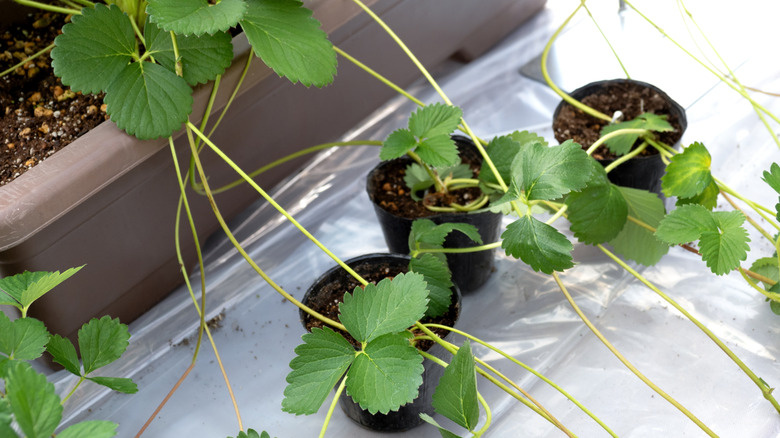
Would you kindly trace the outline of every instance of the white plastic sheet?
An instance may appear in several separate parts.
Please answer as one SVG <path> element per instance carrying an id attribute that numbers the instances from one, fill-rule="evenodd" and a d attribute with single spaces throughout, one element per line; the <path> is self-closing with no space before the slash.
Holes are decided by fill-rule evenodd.
<path id="1" fill-rule="evenodd" d="M 631 374 L 585 327 L 549 276 L 538 273 L 497 251 L 497 270 L 482 289 L 464 297 L 460 328 L 489 342 L 547 376 L 579 400 L 622 437 L 704 437 L 700 429 Z M 576 266 L 560 275 L 580 307 L 604 335 L 640 370 L 723 437 L 777 437 L 780 433 L 780 417 L 751 381 L 707 337 L 660 298 L 592 246 L 575 245 Z M 219 236 L 209 241 L 207 283 L 208 318 L 224 316 L 213 334 L 234 389 L 245 427 L 266 430 L 278 437 L 313 436 L 318 433 L 326 411 L 300 418 L 280 412 L 289 361 L 302 333 L 296 308 L 276 294 Z M 656 65 L 661 53 L 677 50 L 631 12 L 616 15 L 617 2 L 599 13 L 612 14 L 601 22 L 636 77 L 660 86 L 688 109 L 689 128 L 682 142 L 703 141 L 713 154 L 713 172 L 730 186 L 771 206 L 778 199 L 758 178 L 771 161 L 780 161 L 780 152 L 748 104 L 701 67 L 689 62 Z M 539 55 L 550 34 L 577 2 L 556 2 L 488 55 L 443 77 L 442 85 L 480 137 L 529 128 L 553 141 L 549 124 L 558 96 L 536 79 L 530 62 Z M 107 419 L 120 423 L 120 437 L 133 436 L 191 362 L 198 318 L 187 293 L 183 288 L 130 326 L 133 338 L 123 361 L 104 372 L 133 377 L 141 389 L 135 396 L 119 395 L 86 387 L 72 398 L 65 413 L 69 420 Z M 780 385 L 780 317 L 736 273 L 716 278 L 694 254 L 673 248 L 657 266 L 637 269 L 715 332 L 742 360 L 771 385 Z M 387 250 L 363 186 L 366 173 L 378 161 L 376 148 L 342 148 L 319 155 L 308 167 L 273 191 L 275 197 L 298 221 L 341 258 Z M 300 299 L 308 285 L 334 263 L 264 202 L 259 202 L 232 225 L 254 259 L 272 279 Z M 205 341 L 195 368 L 149 428 L 144 437 L 223 437 L 237 434 L 239 427 L 212 350 Z M 745 84 L 770 91 L 780 92 L 780 65 L 771 53 L 760 52 L 776 45 L 777 37 L 761 40 L 761 22 L 774 14 L 729 3 L 691 2 L 691 10 L 707 15 L 705 24 L 730 26 L 724 38 L 715 39 Z M 569 64 L 585 46 L 605 47 L 588 19 L 583 19 L 562 36 L 552 61 L 555 78 L 566 90 L 592 80 L 622 76 L 617 64 Z M 475 353 L 507 374 L 581 438 L 608 435 L 569 401 L 527 372 L 479 346 Z M 479 386 L 494 413 L 490 437 L 554 437 L 562 432 L 482 379 Z M 380 138 L 404 123 L 413 106 L 397 98 L 344 138 Z M 352 423 L 337 410 L 327 436 L 376 436 Z M 663 13 L 652 16 L 662 21 L 678 19 L 675 3 L 638 1 L 638 5 Z M 755 93 L 759 102 L 780 114 L 780 98 Z M 403 436 L 436 437 L 437 430 L 423 425 Z M 748 260 L 772 254 L 771 245 L 756 245 Z M 53 376 L 63 392 L 76 382 L 63 374 Z M 427 102 L 438 99 L 427 86 L 413 90 Z M 611 60 L 608 50 L 596 60 Z M 723 28 L 711 31 L 723 38 Z M 752 8 L 771 6 L 767 1 Z"/>

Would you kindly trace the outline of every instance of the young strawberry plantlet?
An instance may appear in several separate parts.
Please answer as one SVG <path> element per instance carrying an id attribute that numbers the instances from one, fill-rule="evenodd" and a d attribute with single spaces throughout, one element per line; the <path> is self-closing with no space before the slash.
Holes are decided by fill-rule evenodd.
<path id="1" fill-rule="evenodd" d="M 51 336 L 42 322 L 25 314 L 32 303 L 82 268 L 74 268 L 63 272 L 27 272 L 0 279 L 0 305 L 9 305 L 18 308 L 24 316 L 13 321 L 0 311 L 0 376 L 4 383 L 4 392 L 0 391 L 0 436 L 9 438 L 18 436 L 12 427 L 13 423 L 28 437 L 51 437 L 62 421 L 62 406 L 86 379 L 121 393 L 132 394 L 137 392 L 137 385 L 129 378 L 94 376 L 95 371 L 119 359 L 126 349 L 130 335 L 127 326 L 108 316 L 88 322 L 78 332 L 79 355 L 70 341 L 57 335 Z M 45 351 L 69 372 L 79 377 L 78 381 L 63 400 L 56 392 L 53 384 L 43 375 L 33 369 L 28 362 L 40 358 Z M 106 421 L 86 421 L 72 425 L 57 433 L 57 437 L 72 438 L 108 438 L 116 435 L 117 424 Z"/>

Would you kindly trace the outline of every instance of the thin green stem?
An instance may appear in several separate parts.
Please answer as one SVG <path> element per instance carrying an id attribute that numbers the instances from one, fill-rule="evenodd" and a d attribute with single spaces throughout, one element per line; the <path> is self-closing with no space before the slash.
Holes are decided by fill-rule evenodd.
<path id="1" fill-rule="evenodd" d="M 684 11 L 683 16 L 687 15 L 690 20 L 694 25 L 701 36 L 722 64 L 727 69 L 727 78 L 731 78 L 745 96 L 747 93 L 747 89 L 739 80 L 736 75 L 714 46 L 693 17 L 693 15 L 684 4 L 682 0 L 678 0 L 679 7 Z M 780 139 L 774 132 L 763 114 L 751 99 L 750 101 L 751 105 L 761 121 L 777 145 L 780 147 Z M 699 50 L 706 59 L 707 59 L 706 55 L 699 47 Z M 721 74 L 722 74 L 714 65 L 711 61 L 710 64 Z M 696 39 L 692 38 L 692 39 L 696 45 Z M 686 28 L 688 28 L 686 21 Z"/>
<path id="2" fill-rule="evenodd" d="M 491 243 L 473 247 L 459 248 L 421 248 L 411 251 L 410 255 L 412 258 L 416 257 L 421 254 L 428 253 L 450 253 L 454 254 L 459 253 L 466 253 L 490 250 L 496 249 L 501 247 L 502 241 Z"/>
<path id="3" fill-rule="evenodd" d="M 750 286 L 763 295 L 768 299 L 776 302 L 780 302 L 780 293 L 775 293 L 767 291 L 759 286 L 751 280 L 744 270 L 740 269 L 739 271 L 743 278 Z"/>
<path id="4" fill-rule="evenodd" d="M 23 66 L 30 61 L 35 59 L 49 51 L 54 48 L 55 44 L 53 43 L 48 46 L 42 49 L 29 57 L 26 58 L 13 66 L 2 72 L 0 72 L 0 77 L 6 76 L 18 68 Z"/>
<path id="5" fill-rule="evenodd" d="M 481 437 L 488 429 L 492 423 L 492 412 L 487 402 L 482 395 L 478 391 L 477 396 L 478 400 L 482 406 L 484 410 L 486 415 L 486 419 L 485 423 L 482 428 L 478 431 L 473 432 L 474 437 Z"/>
<path id="6" fill-rule="evenodd" d="M 203 181 L 207 196 L 217 219 L 222 229 L 228 238 L 241 255 L 258 274 L 275 290 L 292 303 L 309 314 L 327 324 L 345 331 L 347 330 L 343 325 L 324 316 L 305 306 L 268 277 L 265 273 L 251 258 L 242 247 L 230 230 L 223 218 L 209 189 L 205 175 L 197 155 L 197 151 L 192 143 L 193 153 L 196 157 L 196 164 L 200 177 Z M 329 251 L 306 230 L 253 181 L 249 180 L 249 184 L 257 191 L 286 218 L 292 222 L 301 232 L 312 240 L 346 270 L 365 285 L 367 282 Z M 189 121 L 187 127 L 200 136 L 209 147 L 245 178 L 248 177 L 243 171 L 206 137 L 193 126 Z"/>
<path id="7" fill-rule="evenodd" d="M 647 146 L 647 142 L 642 142 L 639 146 L 627 154 L 623 155 L 607 166 L 604 169 L 607 174 L 623 163 L 635 157 L 641 153 Z"/>
<path id="8" fill-rule="evenodd" d="M 624 269 L 644 284 L 673 307 L 681 313 L 702 331 L 743 371 L 760 389 L 765 398 L 774 406 L 776 410 L 780 413 L 780 405 L 771 394 L 773 389 L 760 378 L 710 330 L 679 304 L 614 254 L 602 245 L 598 244 L 598 248 Z"/>
<path id="9" fill-rule="evenodd" d="M 381 146 L 383 142 L 371 140 L 353 140 L 355 141 L 332 142 L 318 145 L 303 149 L 276 160 L 248 174 L 248 176 L 252 179 L 265 172 L 277 166 L 302 156 L 333 147 L 360 146 Z M 240 178 L 222 187 L 212 190 L 212 194 L 218 194 L 245 183 L 245 179 Z M 194 189 L 199 193 L 204 194 L 202 187 L 199 183 Z"/>
<path id="10" fill-rule="evenodd" d="M 80 15 L 81 11 L 78 9 L 65 8 L 52 5 L 48 4 L 41 3 L 36 1 L 24 0 L 12 0 L 21 5 L 31 7 L 42 10 L 69 15 L 71 14 L 76 15 Z"/>
<path id="11" fill-rule="evenodd" d="M 679 410 L 711 437 L 718 437 L 715 433 L 700 420 L 672 397 L 655 384 L 635 367 L 632 363 L 621 354 L 592 323 L 577 305 L 556 272 L 553 272 L 553 277 L 557 284 L 569 303 L 580 318 L 597 338 L 633 373 L 643 382 L 671 404 Z"/>
<path id="12" fill-rule="evenodd" d="M 565 204 L 559 208 L 558 209 L 555 214 L 548 219 L 545 223 L 548 225 L 550 225 L 556 221 L 558 219 L 565 214 L 568 209 L 568 205 Z M 530 212 L 530 207 L 529 210 Z"/>
<path id="13" fill-rule="evenodd" d="M 172 137 L 169 137 L 169 148 L 171 153 L 180 190 L 179 204 L 177 209 L 174 236 L 177 257 L 184 280 L 194 305 L 199 314 L 200 320 L 197 342 L 193 356 L 192 363 L 196 362 L 202 341 L 204 329 L 206 327 L 205 318 L 205 301 L 206 297 L 205 278 L 205 272 L 201 248 L 190 206 L 186 194 L 186 187 L 182 177 Z M 188 222 L 192 235 L 200 272 L 201 290 L 201 305 L 199 307 L 191 285 L 189 279 L 189 274 L 184 263 L 184 259 L 181 251 L 180 234 L 180 227 L 182 207 L 184 208 Z"/>
<path id="14" fill-rule="evenodd" d="M 338 47 L 334 45 L 333 48 L 338 54 L 354 64 L 358 67 L 366 72 L 395 91 L 409 100 L 422 107 L 426 105 L 421 101 L 404 90 L 388 79 L 350 55 Z"/>
<path id="15" fill-rule="evenodd" d="M 550 386 L 564 396 L 573 403 L 598 424 L 613 437 L 618 437 L 611 429 L 589 410 L 570 394 L 561 387 L 534 369 L 491 344 L 463 331 L 443 325 L 430 323 L 425 325 L 426 327 L 444 329 L 460 335 L 487 348 L 526 370 Z"/>
<path id="16" fill-rule="evenodd" d="M 629 6 L 666 38 L 680 49 L 692 59 L 709 71 L 725 84 L 736 91 L 756 108 L 768 115 L 778 123 L 780 123 L 780 119 L 763 106 L 756 102 L 749 94 L 730 82 L 718 72 L 704 62 L 700 60 L 675 40 L 639 10 L 628 0 L 624 0 L 625 4 Z"/>
<path id="17" fill-rule="evenodd" d="M 747 205 L 763 218 L 776 229 L 780 232 L 780 224 L 777 223 L 775 219 L 775 212 L 757 203 L 746 198 L 728 186 L 717 178 L 712 176 L 722 193 L 726 193 L 738 199 Z"/>
<path id="18" fill-rule="evenodd" d="M 549 87 L 565 101 L 571 105 L 594 117 L 610 122 L 613 121 L 611 117 L 587 106 L 576 100 L 560 89 L 551 79 L 547 66 L 547 61 L 549 57 L 549 53 L 553 44 L 563 30 L 577 13 L 584 4 L 582 0 L 575 10 L 568 16 L 557 30 L 553 34 L 547 43 L 542 53 L 541 64 L 541 70 L 544 78 Z"/>
<path id="19" fill-rule="evenodd" d="M 338 404 L 340 396 L 344 390 L 346 384 L 347 376 L 343 376 L 339 385 L 336 390 L 331 403 L 328 410 L 319 435 L 319 438 L 323 438 L 325 435 L 328 426 L 336 407 Z"/>
<path id="20" fill-rule="evenodd" d="M 487 205 L 489 201 L 489 197 L 483 193 L 478 199 L 468 204 L 463 205 L 456 203 L 451 203 L 450 207 L 457 211 L 462 212 L 471 212 L 476 211 L 483 207 Z M 434 208 L 430 206 L 425 206 L 430 209 Z"/>
<path id="21" fill-rule="evenodd" d="M 593 155 L 592 154 L 596 149 L 607 141 L 619 136 L 633 134 L 639 134 L 641 135 L 649 132 L 648 130 L 637 128 L 625 128 L 623 129 L 615 130 L 601 137 L 588 148 L 586 152 L 589 155 Z"/>
<path id="22" fill-rule="evenodd" d="M 616 59 L 624 73 L 627 79 L 630 79 L 630 76 L 625 66 L 619 56 L 617 52 L 601 28 L 598 24 L 595 18 L 585 3 L 585 1 L 580 2 L 591 19 L 594 25 L 605 41 L 609 47 Z"/>
<path id="23" fill-rule="evenodd" d="M 61 404 L 62 405 L 64 405 L 67 401 L 75 392 L 85 380 L 85 376 L 79 376 L 79 379 L 75 386 L 72 389 L 65 398 L 62 399 Z"/>
<path id="24" fill-rule="evenodd" d="M 237 95 L 242 85 L 244 80 L 245 80 L 254 57 L 252 53 L 250 53 L 245 64 L 241 74 L 236 84 L 233 88 L 233 92 L 231 94 L 222 111 L 214 124 L 211 129 L 208 133 L 208 137 L 211 137 L 224 118 L 227 112 L 231 106 Z"/>

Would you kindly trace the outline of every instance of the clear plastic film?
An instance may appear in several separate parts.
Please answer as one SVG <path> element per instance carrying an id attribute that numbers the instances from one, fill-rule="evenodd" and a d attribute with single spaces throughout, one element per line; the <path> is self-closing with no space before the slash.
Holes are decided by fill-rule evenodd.
<path id="1" fill-rule="evenodd" d="M 583 324 L 552 279 L 497 251 L 497 269 L 483 288 L 464 297 L 459 328 L 489 342 L 545 375 L 581 402 L 621 437 L 705 436 L 698 427 L 629 372 Z M 576 243 L 574 257 L 577 265 L 559 276 L 587 317 L 635 366 L 722 437 L 777 437 L 780 433 L 780 416 L 755 386 L 720 349 L 687 319 L 594 247 Z M 215 318 L 213 333 L 240 409 L 243 425 L 281 437 L 316 436 L 323 422 L 327 407 L 310 416 L 294 416 L 280 411 L 288 365 L 303 332 L 296 307 L 273 291 L 230 246 L 224 237 L 215 236 L 207 243 L 207 319 Z M 486 138 L 516 130 L 531 129 L 554 143 L 550 126 L 552 111 L 560 98 L 534 77 L 533 63 L 570 6 L 555 3 L 482 58 L 464 66 L 454 65 L 440 82 L 479 136 Z M 699 66 L 672 67 L 647 63 L 627 68 L 642 71 L 635 78 L 656 84 L 687 108 L 689 126 L 682 143 L 704 142 L 712 153 L 713 173 L 737 191 L 773 207 L 778 197 L 758 178 L 772 161 L 780 161 L 780 151 L 747 102 Z M 86 386 L 70 399 L 65 414 L 69 420 L 106 419 L 120 423 L 119 436 L 133 436 L 191 362 L 199 322 L 187 291 L 183 287 L 130 326 L 132 341 L 121 363 L 103 370 L 105 374 L 132 377 L 141 389 L 136 395 L 111 394 Z M 633 266 L 719 336 L 757 374 L 773 386 L 780 385 L 780 319 L 738 273 L 715 277 L 697 256 L 674 247 L 655 267 Z M 364 188 L 365 175 L 379 161 L 376 147 L 344 147 L 319 154 L 308 166 L 272 191 L 274 198 L 320 241 L 342 259 L 387 249 Z M 231 224 L 255 262 L 284 289 L 300 299 L 310 283 L 335 263 L 266 203 L 261 200 Z M 211 346 L 205 340 L 196 366 L 143 436 L 223 437 L 238 434 L 238 423 Z M 578 437 L 600 437 L 609 435 L 567 399 L 528 372 L 478 345 L 474 353 L 516 381 Z M 562 437 L 561 431 L 482 378 L 478 386 L 493 410 L 493 424 L 486 437 Z M 616 64 L 572 68 L 567 65 L 566 47 L 604 46 L 588 18 L 579 20 L 562 36 L 552 61 L 558 80 L 567 90 L 591 80 L 623 76 Z M 750 43 L 750 51 L 725 49 L 737 57 L 733 66 L 743 83 L 768 91 L 780 91 L 780 63 L 759 51 L 753 39 L 728 42 L 735 45 Z M 404 124 L 414 105 L 398 97 L 343 139 L 379 139 Z M 654 44 L 669 44 L 628 10 L 618 15 L 614 4 L 614 24 L 647 35 L 645 50 L 655 53 Z M 375 436 L 349 421 L 337 409 L 327 436 Z M 753 249 L 747 263 L 774 250 L 753 232 Z M 737 26 L 724 9 L 698 1 L 688 6 L 695 11 L 706 9 Z M 761 104 L 780 114 L 780 97 L 753 94 Z M 410 437 L 439 437 L 435 428 L 423 426 L 403 434 Z M 424 101 L 439 100 L 430 88 L 420 84 L 411 91 Z M 61 372 L 53 376 L 60 391 L 68 390 L 76 381 Z M 571 237 L 564 219 L 555 225 Z M 198 276 L 191 278 L 196 292 L 200 288 Z M 600 23 L 609 31 L 613 19 Z"/>

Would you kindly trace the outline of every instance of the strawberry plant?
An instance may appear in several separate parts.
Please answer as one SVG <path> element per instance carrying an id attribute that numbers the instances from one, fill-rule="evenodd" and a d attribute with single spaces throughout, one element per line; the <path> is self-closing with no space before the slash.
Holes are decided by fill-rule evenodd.
<path id="1" fill-rule="evenodd" d="M 130 335 L 127 326 L 108 316 L 88 322 L 78 332 L 79 355 L 71 341 L 58 335 L 51 336 L 42 322 L 25 314 L 35 301 L 82 268 L 75 268 L 62 272 L 27 272 L 0 279 L 0 304 L 16 307 L 22 313 L 22 317 L 12 321 L 0 311 L 0 376 L 4 384 L 4 391 L 0 391 L 0 437 L 18 437 L 17 428 L 26 437 L 52 437 L 62 421 L 63 405 L 84 381 L 88 381 L 125 394 L 137 393 L 137 385 L 130 378 L 98 376 L 94 374 L 97 370 L 119 359 L 126 349 Z M 48 381 L 45 375 L 35 370 L 28 362 L 40 358 L 46 351 L 54 361 L 79 378 L 76 384 L 64 398 L 56 392 L 53 384 Z M 57 433 L 57 437 L 78 438 L 100 438 L 116 436 L 117 424 L 105 421 L 87 421 L 71 425 Z"/>

